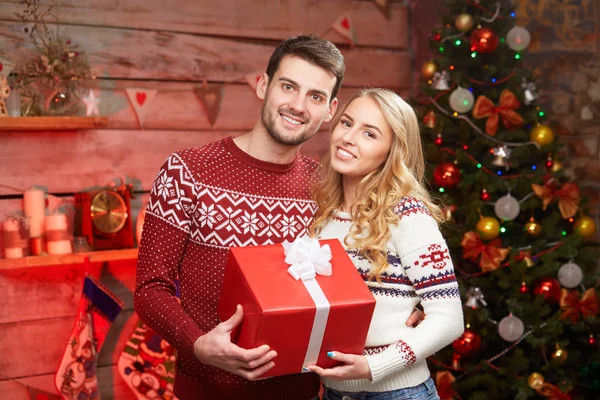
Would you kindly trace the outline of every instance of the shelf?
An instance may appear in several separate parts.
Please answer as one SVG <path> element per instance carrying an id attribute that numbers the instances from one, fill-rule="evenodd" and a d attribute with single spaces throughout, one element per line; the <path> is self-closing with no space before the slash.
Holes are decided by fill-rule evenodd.
<path id="1" fill-rule="evenodd" d="M 133 260 L 137 259 L 138 253 L 138 248 L 132 249 L 108 250 L 69 254 L 63 255 L 31 256 L 15 259 L 0 259 L 0 270 L 9 270 L 23 268 L 62 265 L 75 264 L 79 264 L 84 262 L 85 257 L 89 257 L 90 262 L 101 262 L 127 260 Z"/>
<path id="2" fill-rule="evenodd" d="M 108 117 L 89 117 L 67 116 L 59 117 L 4 117 L 0 118 L 0 131 L 50 131 L 79 130 L 105 128 L 108 124 Z"/>

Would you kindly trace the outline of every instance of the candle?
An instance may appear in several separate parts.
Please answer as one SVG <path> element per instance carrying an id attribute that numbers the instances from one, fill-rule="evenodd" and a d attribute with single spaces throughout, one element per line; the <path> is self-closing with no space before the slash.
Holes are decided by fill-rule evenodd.
<path id="1" fill-rule="evenodd" d="M 45 233 L 47 245 L 47 253 L 52 255 L 67 254 L 72 253 L 72 246 L 69 233 L 67 231 L 67 223 L 66 216 L 59 212 L 55 212 L 55 213 L 45 218 Z"/>
<path id="2" fill-rule="evenodd" d="M 4 232 L 3 233 L 3 239 L 5 258 L 20 258 L 28 255 L 27 252 L 27 240 L 26 233 L 21 227 L 21 222 L 15 219 L 7 218 L 3 223 Z"/>
<path id="3" fill-rule="evenodd" d="M 33 238 L 42 236 L 44 227 L 45 209 L 45 193 L 41 190 L 33 187 L 24 192 L 24 215 L 28 218 L 29 228 L 29 236 Z"/>

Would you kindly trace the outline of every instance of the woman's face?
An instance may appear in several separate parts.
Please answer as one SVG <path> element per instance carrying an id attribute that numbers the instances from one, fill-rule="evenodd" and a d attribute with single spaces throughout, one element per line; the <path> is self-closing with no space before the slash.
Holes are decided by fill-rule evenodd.
<path id="1" fill-rule="evenodd" d="M 333 127 L 333 131 L 331 135 L 330 146 L 331 165 L 335 171 L 352 180 L 359 180 L 368 174 L 374 171 L 384 163 L 390 151 L 393 139 L 393 132 L 375 100 L 368 96 L 363 96 L 352 101 L 342 115 L 337 126 Z"/>

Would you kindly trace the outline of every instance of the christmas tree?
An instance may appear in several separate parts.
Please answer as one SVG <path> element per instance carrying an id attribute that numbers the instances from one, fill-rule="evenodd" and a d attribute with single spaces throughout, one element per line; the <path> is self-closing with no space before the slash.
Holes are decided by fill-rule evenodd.
<path id="1" fill-rule="evenodd" d="M 598 248 L 595 242 L 595 223 L 587 212 L 585 199 L 580 199 L 578 184 L 562 168 L 560 139 L 555 136 L 537 92 L 539 83 L 532 71 L 524 67 L 530 35 L 526 28 L 515 25 L 515 14 L 509 1 L 476 1 L 452 0 L 446 2 L 441 27 L 431 33 L 430 44 L 436 58 L 422 65 L 421 74 L 423 79 L 419 96 L 413 103 L 421 119 L 421 128 L 428 165 L 428 180 L 445 206 L 446 221 L 444 232 L 450 246 L 463 301 L 466 331 L 462 337 L 430 358 L 441 398 L 470 399 L 522 399 L 531 398 L 586 399 L 597 398 L 600 387 L 600 369 L 598 307 L 595 288 L 598 284 Z"/>

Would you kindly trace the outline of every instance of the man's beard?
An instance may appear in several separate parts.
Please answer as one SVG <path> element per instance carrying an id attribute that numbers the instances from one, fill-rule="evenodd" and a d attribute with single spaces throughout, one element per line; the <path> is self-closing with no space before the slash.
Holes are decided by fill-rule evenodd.
<path id="1" fill-rule="evenodd" d="M 292 147 L 293 146 L 297 146 L 309 140 L 314 135 L 309 131 L 307 123 L 304 124 L 304 130 L 299 134 L 288 137 L 284 136 L 276 127 L 276 120 L 279 116 L 279 112 L 268 115 L 266 108 L 265 110 L 266 99 L 261 111 L 261 117 L 263 125 L 271 138 L 276 142 L 280 144 Z M 288 114 L 296 116 L 292 111 L 288 111 Z M 297 118 L 304 119 L 299 117 Z"/>

